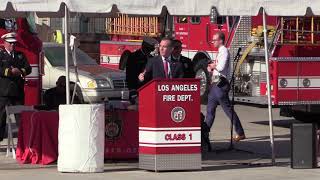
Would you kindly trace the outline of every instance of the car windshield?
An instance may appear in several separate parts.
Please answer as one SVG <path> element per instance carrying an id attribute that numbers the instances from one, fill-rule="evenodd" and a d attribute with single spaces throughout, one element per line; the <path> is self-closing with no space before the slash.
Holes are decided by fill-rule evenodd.
<path id="1" fill-rule="evenodd" d="M 48 60 L 52 66 L 65 66 L 65 48 L 62 46 L 56 47 L 58 46 L 53 46 L 55 47 L 44 47 L 44 50 L 45 56 Z M 76 60 L 78 65 L 97 65 L 96 61 L 94 60 L 86 54 L 86 53 L 79 49 L 76 49 Z M 72 66 L 73 66 L 73 61 L 71 53 L 71 50 L 69 50 L 69 65 Z"/>

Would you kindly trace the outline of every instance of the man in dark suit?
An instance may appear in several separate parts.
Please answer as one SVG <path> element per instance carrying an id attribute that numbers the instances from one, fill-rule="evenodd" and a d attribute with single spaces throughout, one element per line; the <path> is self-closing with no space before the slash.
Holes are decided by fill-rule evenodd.
<path id="1" fill-rule="evenodd" d="M 193 63 L 190 59 L 186 57 L 181 54 L 182 50 L 182 42 L 179 40 L 173 40 L 173 43 L 174 49 L 172 53 L 172 57 L 174 61 L 182 63 L 183 66 L 184 78 L 193 78 L 195 77 L 195 73 L 193 67 L 194 69 Z"/>
<path id="2" fill-rule="evenodd" d="M 179 62 L 173 61 L 171 56 L 173 49 L 173 44 L 171 39 L 169 38 L 163 38 L 160 43 L 159 47 L 159 51 L 160 55 L 152 58 L 150 59 L 149 60 L 143 73 L 141 73 L 138 77 L 141 82 L 146 82 L 153 79 L 160 78 L 182 78 L 183 76 L 183 68 L 181 63 Z"/>

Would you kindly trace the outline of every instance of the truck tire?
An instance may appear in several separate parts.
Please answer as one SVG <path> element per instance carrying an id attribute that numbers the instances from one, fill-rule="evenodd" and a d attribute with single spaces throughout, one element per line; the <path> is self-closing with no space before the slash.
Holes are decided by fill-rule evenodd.
<path id="1" fill-rule="evenodd" d="M 280 106 L 280 116 L 287 117 L 293 117 L 293 111 L 291 107 L 292 106 L 284 105 L 282 106 Z"/>
<path id="2" fill-rule="evenodd" d="M 305 111 L 292 110 L 292 115 L 294 118 L 294 119 L 299 121 L 308 123 L 313 122 L 317 122 L 320 118 L 320 114 L 316 113 L 304 112 Z"/>
<path id="3" fill-rule="evenodd" d="M 195 77 L 200 79 L 200 90 L 201 100 L 201 104 L 207 104 L 208 95 L 209 91 L 209 86 L 210 82 L 209 73 L 207 70 L 207 65 L 208 63 L 206 59 L 201 59 L 196 63 L 194 67 L 194 71 L 196 75 L 197 76 Z"/>

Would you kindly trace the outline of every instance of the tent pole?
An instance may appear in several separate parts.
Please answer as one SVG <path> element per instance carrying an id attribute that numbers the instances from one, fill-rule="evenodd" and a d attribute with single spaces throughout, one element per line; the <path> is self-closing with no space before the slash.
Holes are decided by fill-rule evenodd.
<path id="1" fill-rule="evenodd" d="M 66 5 L 65 4 L 65 9 L 64 26 L 64 33 L 65 51 L 65 59 L 66 79 L 66 103 L 67 105 L 70 104 L 70 86 L 69 69 L 69 58 L 68 53 L 69 55 L 68 40 L 68 9 Z"/>
<path id="2" fill-rule="evenodd" d="M 272 108 L 271 89 L 270 81 L 269 64 L 269 59 L 268 46 L 267 31 L 266 16 L 265 9 L 263 9 L 263 23 L 264 41 L 265 55 L 266 69 L 267 85 L 268 103 L 269 124 L 270 138 L 270 142 L 272 157 L 272 165 L 275 165 L 275 157 L 274 145 L 274 141 L 273 122 Z"/>

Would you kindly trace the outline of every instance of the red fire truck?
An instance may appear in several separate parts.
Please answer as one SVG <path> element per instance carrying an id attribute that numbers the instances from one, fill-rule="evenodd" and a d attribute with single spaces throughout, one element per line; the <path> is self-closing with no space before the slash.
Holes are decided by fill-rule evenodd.
<path id="1" fill-rule="evenodd" d="M 15 31 L 17 34 L 17 39 L 16 50 L 23 52 L 26 57 L 32 68 L 31 74 L 26 77 L 25 90 L 25 105 L 36 105 L 40 103 L 41 95 L 41 69 L 41 58 L 43 58 L 42 53 L 42 43 L 34 31 L 31 27 L 28 20 L 25 18 L 18 18 L 16 19 L 0 19 L 0 36 L 11 31 Z M 3 46 L 3 41 L 4 40 L 0 39 L 1 46 Z"/>
<path id="2" fill-rule="evenodd" d="M 111 41 L 103 41 L 100 45 L 100 53 L 101 65 L 117 67 L 120 61 L 122 55 L 139 48 L 140 43 L 138 43 L 142 36 L 152 36 L 158 38 L 166 35 L 170 35 L 182 41 L 183 45 L 183 54 L 193 60 L 195 66 L 196 76 L 201 79 L 201 94 L 203 102 L 206 100 L 208 91 L 208 73 L 206 69 L 208 60 L 216 58 L 217 50 L 211 43 L 212 36 L 218 31 L 224 32 L 227 38 L 226 43 L 230 51 L 232 61 L 234 58 L 239 48 L 241 48 L 240 60 L 236 68 L 235 87 L 235 101 L 248 103 L 261 104 L 267 104 L 266 76 L 264 54 L 264 42 L 262 30 L 262 16 L 251 17 L 247 16 L 238 17 L 226 16 L 219 16 L 213 8 L 210 16 L 196 16 L 192 17 L 182 16 L 177 16 L 173 17 L 168 15 L 159 17 L 132 17 L 125 15 L 107 19 L 106 23 L 108 35 L 111 37 Z M 267 17 L 268 28 L 268 36 L 270 60 L 270 74 L 272 98 L 273 105 L 294 105 L 294 116 L 301 116 L 302 111 L 315 112 L 316 104 L 320 103 L 320 72 L 318 69 L 320 66 L 320 17 Z M 230 64 L 233 70 L 233 61 Z"/>

